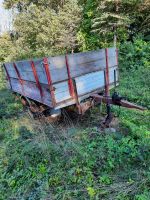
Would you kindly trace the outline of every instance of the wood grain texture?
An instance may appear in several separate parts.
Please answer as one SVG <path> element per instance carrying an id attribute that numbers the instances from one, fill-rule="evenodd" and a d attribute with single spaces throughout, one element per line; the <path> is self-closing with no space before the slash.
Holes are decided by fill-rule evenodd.
<path id="1" fill-rule="evenodd" d="M 75 79 L 76 82 L 78 95 L 82 95 L 90 92 L 97 89 L 98 88 L 100 88 L 104 86 L 104 72 L 102 71 L 97 71 L 99 72 L 90 73 L 83 76 L 79 77 Z"/>
<path id="2" fill-rule="evenodd" d="M 48 89 L 47 85 L 42 85 L 43 93 L 43 99 L 41 99 L 40 91 L 38 89 L 36 85 L 36 83 L 25 81 L 24 80 L 23 89 L 22 88 L 22 87 L 18 79 L 15 79 L 11 78 L 11 82 L 13 91 L 14 91 L 24 96 L 25 93 L 25 96 L 32 99 L 42 103 L 51 107 L 52 105 L 49 89 Z"/>
<path id="3" fill-rule="evenodd" d="M 94 91 L 97 91 L 105 87 L 104 75 L 104 71 L 106 67 L 106 60 L 105 49 L 100 49 L 102 50 L 81 53 L 77 53 L 68 55 L 67 54 L 71 77 L 75 79 L 77 86 L 77 91 L 79 96 L 85 97 Z M 31 60 L 26 60 L 15 62 L 18 70 L 23 81 L 23 89 L 19 82 L 18 77 L 14 68 L 13 63 L 6 63 L 5 65 L 11 78 L 12 90 L 51 107 L 52 105 L 51 98 L 46 75 L 45 70 L 43 66 L 43 59 L 33 59 L 38 78 L 42 88 L 43 94 L 43 99 L 41 99 L 40 92 L 36 84 L 35 76 L 34 76 L 31 65 Z M 65 107 L 66 105 L 70 105 L 76 103 L 71 98 L 69 91 L 68 80 L 68 76 L 66 63 L 65 56 L 57 56 L 55 57 L 48 57 L 49 71 L 50 69 L 51 76 L 56 102 L 60 107 Z M 108 56 L 109 74 L 110 84 L 113 85 L 114 81 L 114 70 L 116 70 L 116 81 L 118 81 L 119 77 L 118 73 L 117 58 L 116 59 L 117 54 L 116 50 L 113 46 L 112 48 L 108 48 Z"/>
<path id="4" fill-rule="evenodd" d="M 119 77 L 118 76 L 118 72 L 117 67 L 112 67 L 114 68 L 110 68 L 109 73 L 109 80 L 110 84 L 114 83 L 115 79 L 114 74 L 114 69 L 116 72 L 116 80 L 117 82 Z"/>
<path id="5" fill-rule="evenodd" d="M 62 81 L 68 79 L 67 69 L 66 65 L 65 56 L 58 56 L 56 57 L 50 57 L 48 58 L 49 64 L 49 69 L 51 74 L 52 82 L 54 83 Z"/>
<path id="6" fill-rule="evenodd" d="M 117 60 L 117 51 L 115 47 L 111 47 L 113 48 L 108 48 L 108 66 L 110 67 L 117 66 L 118 65 Z"/>
<path id="7" fill-rule="evenodd" d="M 59 83 L 53 85 L 53 86 L 55 89 L 54 93 L 55 95 L 56 102 L 59 103 L 60 102 L 71 98 L 70 94 L 69 89 L 68 81 L 63 82 Z"/>
<path id="8" fill-rule="evenodd" d="M 68 55 L 68 62 L 70 67 L 70 71 L 71 75 L 73 78 L 81 75 L 89 73 L 94 71 L 103 70 L 105 67 L 106 66 L 105 51 L 103 48 L 102 50 L 89 52 L 81 53 L 74 54 Z"/>

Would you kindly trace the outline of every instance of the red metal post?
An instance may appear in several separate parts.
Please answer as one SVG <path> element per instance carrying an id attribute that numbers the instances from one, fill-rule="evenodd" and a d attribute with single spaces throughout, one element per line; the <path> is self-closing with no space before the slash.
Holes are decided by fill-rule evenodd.
<path id="1" fill-rule="evenodd" d="M 49 68 L 48 59 L 45 57 L 43 60 L 43 62 L 46 74 L 49 87 L 52 100 L 53 107 L 57 106 L 56 105 L 55 95 L 54 92 L 54 88 L 53 88 L 51 76 Z"/>
<path id="2" fill-rule="evenodd" d="M 67 54 L 65 57 L 67 70 L 68 76 L 68 81 L 70 96 L 72 96 L 74 99 L 75 94 L 74 90 L 74 86 L 71 76 L 70 69 L 68 61 L 68 59 Z"/>
<path id="3" fill-rule="evenodd" d="M 15 63 L 13 63 L 13 65 L 19 80 L 22 86 L 23 83 L 23 80 L 22 80 L 18 69 Z"/>
<path id="4" fill-rule="evenodd" d="M 7 69 L 4 63 L 3 65 L 5 69 L 8 81 L 9 81 L 10 87 L 12 90 L 11 80 Z"/>
<path id="5" fill-rule="evenodd" d="M 41 99 L 43 102 L 43 93 L 42 88 L 40 84 L 38 76 L 35 65 L 33 61 L 31 61 L 31 65 L 33 73 L 35 78 L 36 84 L 40 92 Z"/>
<path id="6" fill-rule="evenodd" d="M 108 96 L 109 96 L 109 69 L 108 56 L 108 48 L 106 48 L 105 51 L 106 61 L 106 65 L 105 78 L 105 95 Z"/>
<path id="7" fill-rule="evenodd" d="M 23 81 L 24 80 L 22 80 L 18 69 L 15 63 L 13 63 L 14 68 L 18 77 L 20 83 L 22 87 L 22 91 L 25 96 L 24 92 Z"/>

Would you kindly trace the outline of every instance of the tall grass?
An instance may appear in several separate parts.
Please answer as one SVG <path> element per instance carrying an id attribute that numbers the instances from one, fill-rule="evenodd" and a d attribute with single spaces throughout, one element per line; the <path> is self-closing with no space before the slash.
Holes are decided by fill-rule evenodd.
<path id="1" fill-rule="evenodd" d="M 0 199 L 21 199 L 25 200 L 50 199 L 54 200 L 63 199 L 67 200 L 70 199 L 102 199 L 106 200 L 110 199 L 123 200 L 150 200 L 150 195 L 149 191 L 150 183 L 150 175 L 149 171 L 150 161 L 150 142 L 149 138 L 150 134 L 150 114 L 149 109 L 145 112 L 123 109 L 120 111 L 115 105 L 112 109 L 118 117 L 114 125 L 115 130 L 112 134 L 111 130 L 103 131 L 100 128 L 100 123 L 103 118 L 98 107 L 93 109 L 80 119 L 71 116 L 65 111 L 63 111 L 63 120 L 55 123 L 49 123 L 43 119 L 39 120 L 30 119 L 26 112 L 23 111 L 20 103 L 15 101 L 11 94 L 2 86 L 0 90 L 0 175 Z M 148 67 L 142 65 L 138 67 L 126 70 L 122 65 L 120 84 L 118 89 L 123 96 L 127 96 L 129 100 L 149 108 L 150 97 L 149 92 L 149 71 Z"/>

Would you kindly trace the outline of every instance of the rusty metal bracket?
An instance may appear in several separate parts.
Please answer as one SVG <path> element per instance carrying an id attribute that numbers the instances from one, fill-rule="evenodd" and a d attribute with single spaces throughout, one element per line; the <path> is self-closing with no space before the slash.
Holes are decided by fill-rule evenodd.
<path id="1" fill-rule="evenodd" d="M 93 96 L 94 101 L 98 102 L 102 102 L 106 104 L 107 104 L 107 116 L 105 120 L 104 125 L 105 127 L 109 127 L 110 124 L 113 118 L 113 113 L 111 113 L 111 109 L 110 104 L 119 106 L 124 107 L 130 109 L 136 109 L 142 111 L 146 110 L 147 109 L 143 107 L 127 101 L 123 99 L 124 98 L 120 96 L 115 92 L 112 97 L 108 96 L 103 96 L 96 94 L 91 95 L 92 98 Z"/>
<path id="2" fill-rule="evenodd" d="M 115 105 L 131 109 L 137 109 L 143 111 L 147 109 L 143 107 L 127 101 L 122 99 L 121 98 L 119 102 L 113 100 L 112 97 L 108 96 L 110 97 L 102 96 L 97 94 L 94 94 L 90 96 L 93 97 L 95 101 L 102 101 L 103 103 L 107 103 L 109 100 L 109 104 Z"/>

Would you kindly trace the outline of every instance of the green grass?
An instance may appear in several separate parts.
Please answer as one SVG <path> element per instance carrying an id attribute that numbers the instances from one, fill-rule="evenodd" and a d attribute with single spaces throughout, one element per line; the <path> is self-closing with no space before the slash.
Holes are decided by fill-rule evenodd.
<path id="1" fill-rule="evenodd" d="M 72 118 L 66 117 L 63 123 L 52 124 L 31 120 L 27 114 L 23 111 L 19 101 L 17 103 L 11 93 L 1 86 L 0 93 L 0 188 L 0 199 L 24 199 L 33 200 L 42 199 L 62 199 L 67 200 L 98 199 L 131 200 L 150 200 L 150 132 L 150 111 L 143 112 L 121 108 L 121 112 L 118 107 L 113 107 L 114 112 L 118 117 L 112 126 L 117 130 L 112 133 L 108 131 L 106 132 L 99 130 L 99 125 L 102 117 L 99 108 L 95 108 L 89 112 L 77 124 Z M 150 108 L 149 101 L 150 103 L 148 69 L 140 68 L 134 71 L 122 72 L 121 74 L 119 90 L 122 95 L 127 97 L 134 102 Z"/>

